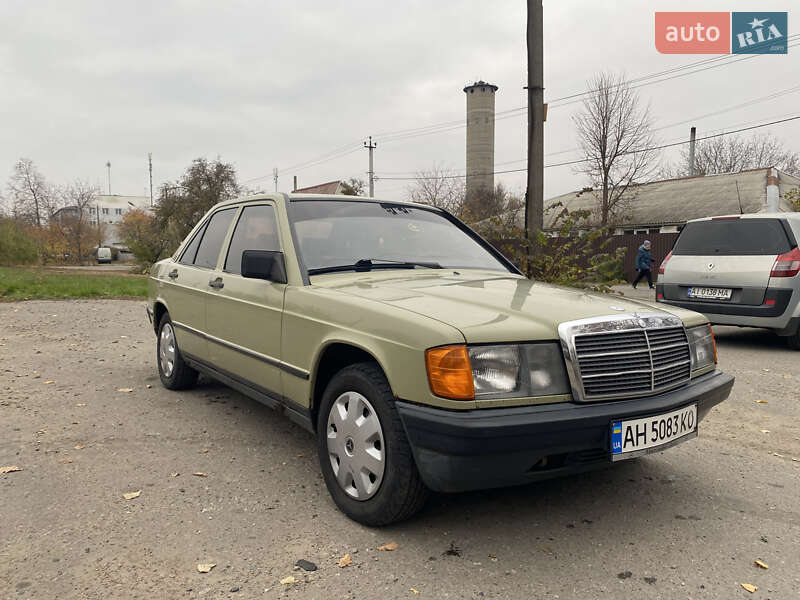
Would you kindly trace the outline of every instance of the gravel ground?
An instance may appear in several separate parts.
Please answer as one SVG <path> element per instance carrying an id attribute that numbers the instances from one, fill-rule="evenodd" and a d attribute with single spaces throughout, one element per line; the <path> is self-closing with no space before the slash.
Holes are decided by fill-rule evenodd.
<path id="1" fill-rule="evenodd" d="M 732 396 L 701 423 L 699 438 L 665 452 L 599 472 L 522 487 L 433 498 L 419 518 L 384 529 L 366 529 L 340 514 L 329 498 L 319 473 L 312 436 L 271 410 L 205 378 L 193 391 L 174 393 L 160 387 L 154 359 L 155 338 L 144 315 L 144 303 L 133 301 L 35 301 L 0 305 L 0 467 L 17 465 L 23 470 L 0 475 L 0 598 L 416 598 L 665 598 L 797 598 L 800 587 L 800 433 L 797 356 L 766 331 L 717 328 L 721 367 L 738 378 Z M 293 569 L 298 558 L 317 564 L 314 573 Z M 198 563 L 216 563 L 210 573 L 198 573 Z M 349 553 L 353 564 L 340 569 L 338 560 Z M 392 541 L 399 546 L 394 552 L 376 549 Z M 752 596 L 740 586 L 744 583 L 759 587 Z M 138 497 L 126 501 L 122 494 L 141 491 Z M 757 559 L 770 566 L 766 571 L 753 564 Z M 291 575 L 298 583 L 279 583 Z"/>

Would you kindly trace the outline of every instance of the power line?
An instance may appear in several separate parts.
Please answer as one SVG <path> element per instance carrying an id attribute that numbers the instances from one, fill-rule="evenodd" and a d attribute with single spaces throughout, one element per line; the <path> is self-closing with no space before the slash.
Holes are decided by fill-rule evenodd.
<path id="1" fill-rule="evenodd" d="M 734 134 L 800 119 L 800 114 L 792 117 L 761 124 L 697 138 L 696 141 L 700 141 Z M 681 141 L 620 153 L 619 156 L 634 154 L 650 151 L 659 150 L 689 143 L 687 140 Z M 412 177 L 380 177 L 381 180 L 407 180 L 430 179 L 446 179 L 465 178 L 466 174 L 462 175 L 447 175 L 436 177 L 426 177 L 422 176 Z M 548 168 L 571 165 L 589 162 L 589 159 L 584 158 L 565 162 L 547 164 L 543 167 Z M 523 168 L 495 171 L 491 173 L 475 173 L 472 175 L 503 174 L 521 172 L 527 172 L 527 167 Z"/>

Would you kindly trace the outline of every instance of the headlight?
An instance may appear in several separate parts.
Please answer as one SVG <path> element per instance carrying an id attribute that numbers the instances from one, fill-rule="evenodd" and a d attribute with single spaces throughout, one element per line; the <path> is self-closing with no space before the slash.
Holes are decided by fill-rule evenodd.
<path id="1" fill-rule="evenodd" d="M 560 346 L 556 343 L 540 343 L 536 344 L 473 346 L 468 348 L 476 399 L 528 397 L 571 393 L 565 370 L 563 357 Z"/>
<path id="2" fill-rule="evenodd" d="M 691 367 L 693 371 L 709 366 L 717 362 L 715 341 L 710 323 L 702 326 L 692 328 L 687 330 L 691 354 Z"/>

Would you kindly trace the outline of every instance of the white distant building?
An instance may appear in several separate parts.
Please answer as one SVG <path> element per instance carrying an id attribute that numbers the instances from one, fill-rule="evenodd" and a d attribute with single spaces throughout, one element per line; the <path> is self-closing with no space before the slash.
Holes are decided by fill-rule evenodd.
<path id="1" fill-rule="evenodd" d="M 119 225 L 127 212 L 134 209 L 143 210 L 148 212 L 152 210 L 150 204 L 150 198 L 146 196 L 96 195 L 90 211 L 90 216 L 93 224 L 101 224 L 105 225 L 103 245 L 125 248 L 126 244 L 121 238 L 119 231 Z"/>

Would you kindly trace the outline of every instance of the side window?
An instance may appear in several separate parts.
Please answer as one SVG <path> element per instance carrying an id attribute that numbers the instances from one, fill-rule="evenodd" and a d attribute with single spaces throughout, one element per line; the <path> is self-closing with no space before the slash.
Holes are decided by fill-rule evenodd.
<path id="1" fill-rule="evenodd" d="M 178 262 L 181 264 L 189 265 L 193 264 L 195 257 L 197 253 L 197 249 L 203 236 L 205 228 L 204 224 L 197 232 L 183 252 Z"/>
<path id="2" fill-rule="evenodd" d="M 236 225 L 227 255 L 224 268 L 227 273 L 241 274 L 241 263 L 243 250 L 253 250 L 280 251 L 280 245 L 274 209 L 273 205 L 255 205 L 245 207 Z"/>
<path id="3" fill-rule="evenodd" d="M 206 227 L 199 245 L 193 264 L 200 267 L 208 268 L 212 268 L 216 267 L 217 261 L 223 242 L 233 218 L 236 212 L 236 208 L 221 210 L 212 215 Z"/>

